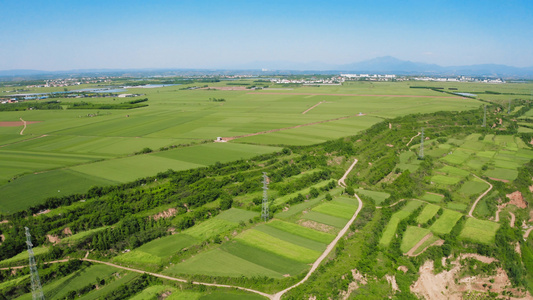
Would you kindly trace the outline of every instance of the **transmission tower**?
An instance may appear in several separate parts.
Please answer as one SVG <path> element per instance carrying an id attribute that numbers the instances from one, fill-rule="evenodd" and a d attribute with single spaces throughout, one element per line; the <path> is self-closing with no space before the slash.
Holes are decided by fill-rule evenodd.
<path id="1" fill-rule="evenodd" d="M 419 158 L 422 159 L 424 158 L 424 147 L 423 149 L 424 143 L 424 129 L 422 126 L 421 133 L 421 142 L 420 147 Z"/>
<path id="2" fill-rule="evenodd" d="M 269 215 L 268 196 L 267 192 L 268 188 L 268 178 L 266 174 L 268 173 L 264 172 L 263 173 L 263 190 L 262 209 L 261 218 L 265 221 L 267 221 L 269 219 Z"/>
<path id="3" fill-rule="evenodd" d="M 486 105 L 484 105 L 484 111 L 483 122 L 482 127 L 486 127 Z"/>
<path id="4" fill-rule="evenodd" d="M 34 254 L 32 247 L 33 247 L 31 240 L 31 236 L 28 227 L 25 227 L 25 233 L 27 241 L 26 241 L 28 248 L 29 260 L 29 264 L 31 275 L 32 297 L 34 299 L 45 299 L 41 285 L 40 280 L 37 269 Z"/>

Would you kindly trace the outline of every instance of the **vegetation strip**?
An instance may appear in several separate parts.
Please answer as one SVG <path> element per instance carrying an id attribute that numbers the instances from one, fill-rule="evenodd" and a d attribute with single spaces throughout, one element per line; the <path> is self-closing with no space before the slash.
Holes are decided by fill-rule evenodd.
<path id="1" fill-rule="evenodd" d="M 464 99 L 464 97 L 454 96 L 434 96 L 412 95 L 386 95 L 364 94 L 328 94 L 306 93 L 282 93 L 260 92 L 250 92 L 246 94 L 250 94 L 271 95 L 293 95 L 316 96 L 343 96 L 366 97 L 392 97 L 427 98 L 447 98 Z"/>

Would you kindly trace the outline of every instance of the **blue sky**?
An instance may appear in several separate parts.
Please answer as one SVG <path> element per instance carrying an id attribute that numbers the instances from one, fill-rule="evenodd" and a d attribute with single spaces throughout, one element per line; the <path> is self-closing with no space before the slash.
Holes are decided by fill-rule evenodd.
<path id="1" fill-rule="evenodd" d="M 533 1 L 408 1 L 314 1 L 197 1 L 28 1 L 0 0 L 2 15 L 0 22 L 0 70 L 17 69 L 61 70 L 100 68 L 221 68 L 238 66 L 257 61 L 323 62 L 330 64 L 345 64 L 388 55 L 405 60 L 439 64 L 445 66 L 491 63 L 525 67 L 533 66 Z"/>

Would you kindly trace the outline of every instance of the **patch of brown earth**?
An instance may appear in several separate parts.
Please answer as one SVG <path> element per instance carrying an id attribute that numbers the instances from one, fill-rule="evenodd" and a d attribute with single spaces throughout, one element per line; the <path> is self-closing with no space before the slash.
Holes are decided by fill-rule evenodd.
<path id="1" fill-rule="evenodd" d="M 361 274 L 357 269 L 353 269 L 352 271 L 351 269 L 352 277 L 355 279 L 349 285 L 347 291 L 341 291 L 340 296 L 341 296 L 343 300 L 345 300 L 349 298 L 351 293 L 357 289 L 358 289 L 360 285 L 366 285 L 367 281 L 366 277 Z"/>
<path id="2" fill-rule="evenodd" d="M 420 268 L 420 277 L 411 287 L 411 291 L 427 299 L 461 299 L 472 292 L 477 292 L 486 293 L 490 291 L 501 295 L 504 291 L 520 297 L 529 297 L 529 295 L 512 288 L 508 277 L 504 269 L 498 268 L 496 274 L 490 276 L 480 275 L 458 278 L 457 277 L 461 268 L 459 257 L 455 261 L 451 262 L 452 267 L 449 271 L 445 270 L 438 274 L 433 274 L 434 265 L 433 261 L 427 260 Z M 473 254 L 462 254 L 461 258 L 471 257 L 489 263 L 496 260 L 492 258 Z"/>
<path id="3" fill-rule="evenodd" d="M 332 226 L 331 226 L 324 224 L 319 223 L 314 221 L 308 220 L 300 220 L 298 223 L 303 226 L 309 228 L 328 233 L 336 234 L 336 229 Z"/>
<path id="4" fill-rule="evenodd" d="M 391 144 L 386 144 L 386 146 L 391 147 L 391 148 L 395 146 Z"/>
<path id="5" fill-rule="evenodd" d="M 37 216 L 43 214 L 49 213 L 50 211 L 50 209 L 45 209 L 47 210 L 43 210 L 35 214 L 33 214 L 33 216 Z"/>
<path id="6" fill-rule="evenodd" d="M 2 220 L 1 222 L 0 220 L 0 224 L 8 223 L 10 221 L 6 220 Z"/>
<path id="7" fill-rule="evenodd" d="M 495 178 L 493 177 L 487 177 L 490 179 L 496 181 L 505 182 L 503 183 L 507 183 L 510 181 L 508 180 Z"/>
<path id="8" fill-rule="evenodd" d="M 533 222 L 533 210 L 531 210 L 529 214 L 529 218 L 528 222 Z"/>
<path id="9" fill-rule="evenodd" d="M 0 127 L 11 127 L 24 126 L 24 122 L 20 121 L 14 121 L 12 122 L 0 122 Z M 42 122 L 40 121 L 26 121 L 26 124 L 30 124 Z"/>
<path id="10" fill-rule="evenodd" d="M 515 252 L 521 256 L 521 251 L 520 244 L 518 241 L 515 246 Z"/>
<path id="11" fill-rule="evenodd" d="M 409 269 L 405 266 L 400 266 L 396 269 L 403 272 L 404 273 L 406 273 L 408 270 Z"/>
<path id="12" fill-rule="evenodd" d="M 400 290 L 397 283 L 394 275 L 385 275 L 385 277 L 389 284 L 390 284 L 393 291 L 393 292 L 400 291 Z"/>
<path id="13" fill-rule="evenodd" d="M 177 211 L 175 208 L 171 208 L 167 210 L 166 210 L 155 215 L 151 216 L 152 219 L 157 220 L 161 218 L 167 218 L 172 217 L 176 215 Z"/>
<path id="14" fill-rule="evenodd" d="M 63 234 L 67 235 L 71 235 L 73 234 L 70 228 L 68 227 L 67 227 L 63 230 Z"/>
<path id="15" fill-rule="evenodd" d="M 344 161 L 343 157 L 335 157 L 332 159 L 327 161 L 328 166 L 333 165 L 342 165 L 340 164 Z"/>
<path id="16" fill-rule="evenodd" d="M 506 204 L 514 205 L 518 207 L 519 208 L 523 208 L 521 209 L 527 208 L 527 203 L 524 201 L 523 196 L 520 191 L 516 191 L 514 192 L 505 196 L 511 200 Z"/>
<path id="17" fill-rule="evenodd" d="M 51 242 L 52 244 L 56 244 L 60 242 L 62 240 L 57 236 L 55 236 L 48 234 L 47 237 L 50 243 Z"/>
<path id="18" fill-rule="evenodd" d="M 463 253 L 465 254 L 461 254 L 460 257 L 462 259 L 469 258 L 473 258 L 479 261 L 484 263 L 489 264 L 493 262 L 498 261 L 497 259 L 491 257 L 483 256 L 478 254 L 472 253 Z"/>
<path id="19" fill-rule="evenodd" d="M 5 239 L 5 236 L 2 234 L 0 234 L 0 246 Z"/>

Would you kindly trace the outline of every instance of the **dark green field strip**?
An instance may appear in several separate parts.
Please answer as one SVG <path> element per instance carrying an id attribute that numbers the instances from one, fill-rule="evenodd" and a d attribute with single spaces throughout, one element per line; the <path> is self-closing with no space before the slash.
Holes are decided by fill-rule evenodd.
<path id="1" fill-rule="evenodd" d="M 23 161 L 25 160 L 40 161 L 38 160 L 57 161 L 70 161 L 74 162 L 81 161 L 91 161 L 110 157 L 106 155 L 78 154 L 66 153 L 44 152 L 22 151 L 13 151 L 6 149 L 0 149 L 0 156 L 3 160 L 4 157 L 7 158 L 19 159 Z"/>
<path id="2" fill-rule="evenodd" d="M 224 244 L 221 248 L 225 251 L 253 263 L 282 274 L 287 274 L 296 275 L 310 267 L 307 264 L 290 259 L 249 245 L 238 241 L 232 241 Z"/>
<path id="3" fill-rule="evenodd" d="M 91 186 L 103 186 L 116 184 L 117 182 L 85 174 L 70 170 L 56 170 L 48 172 L 24 176 L 0 187 L 0 212 L 5 213 L 10 213 L 25 209 L 37 203 L 41 203 L 44 198 L 55 196 L 63 196 L 78 193 L 85 193 Z"/>
<path id="4" fill-rule="evenodd" d="M 276 214 L 276 218 L 284 219 L 285 220 L 290 218 L 319 203 L 322 199 L 320 198 L 317 198 L 310 200 L 307 202 L 299 203 L 290 207 L 289 210 L 281 212 Z"/>
<path id="5" fill-rule="evenodd" d="M 312 211 L 303 215 L 302 218 L 314 221 L 320 223 L 332 226 L 337 228 L 341 228 L 345 226 L 348 220 L 317 212 Z"/>
<path id="6" fill-rule="evenodd" d="M 198 242 L 198 240 L 191 236 L 184 234 L 176 234 L 160 238 L 143 245 L 135 250 L 142 251 L 164 258 L 169 256 L 179 251 L 184 248 L 188 247 Z"/>
<path id="7" fill-rule="evenodd" d="M 323 203 L 319 205 L 312 209 L 313 212 L 317 212 L 329 215 L 336 217 L 345 219 L 345 223 L 351 218 L 357 207 L 356 203 L 345 203 L 345 201 L 337 201 L 335 200 L 328 202 Z"/>
<path id="8" fill-rule="evenodd" d="M 273 220 L 265 225 L 296 235 L 309 239 L 316 241 L 321 243 L 328 244 L 333 240 L 335 236 L 331 234 L 322 232 L 292 223 L 286 222 L 279 220 Z"/>
<path id="9" fill-rule="evenodd" d="M 142 275 L 138 273 L 130 273 L 126 275 L 124 275 L 98 289 L 96 289 L 78 299 L 85 300 L 105 299 L 105 296 L 118 288 L 122 285 L 126 285 L 137 278 Z"/>
<path id="10" fill-rule="evenodd" d="M 222 219 L 228 221 L 238 223 L 242 221 L 247 221 L 250 219 L 259 215 L 257 212 L 251 211 L 236 208 L 232 208 L 230 209 L 225 211 L 215 217 L 216 218 Z"/>
<path id="11" fill-rule="evenodd" d="M 261 231 L 279 239 L 313 250 L 317 251 L 322 252 L 326 249 L 326 243 L 319 242 L 297 235 L 269 226 L 265 225 L 260 225 L 254 228 L 255 229 Z"/>

